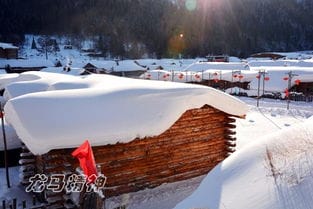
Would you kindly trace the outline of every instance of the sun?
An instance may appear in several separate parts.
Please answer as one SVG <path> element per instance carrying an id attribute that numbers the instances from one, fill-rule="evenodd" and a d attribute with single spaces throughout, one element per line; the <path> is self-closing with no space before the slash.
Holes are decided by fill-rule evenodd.
<path id="1" fill-rule="evenodd" d="M 197 0 L 186 0 L 185 5 L 186 9 L 190 11 L 192 11 L 196 9 L 197 5 Z"/>

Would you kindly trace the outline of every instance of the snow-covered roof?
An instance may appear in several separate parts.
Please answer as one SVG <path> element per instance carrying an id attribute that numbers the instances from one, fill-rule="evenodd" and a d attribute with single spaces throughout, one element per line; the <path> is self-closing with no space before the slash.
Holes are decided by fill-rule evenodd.
<path id="1" fill-rule="evenodd" d="M 287 67 L 297 66 L 298 67 L 313 67 L 313 62 L 309 60 L 257 60 L 259 61 L 253 60 L 255 61 L 249 61 L 248 63 L 250 67 Z"/>
<path id="2" fill-rule="evenodd" d="M 114 65 L 115 65 L 115 61 L 107 60 L 89 60 L 85 65 L 89 63 L 100 69 L 102 69 L 111 70 Z"/>
<path id="3" fill-rule="evenodd" d="M 197 189 L 187 198 L 177 205 L 174 209 L 209 208 L 225 208 L 229 209 L 248 208 L 266 209 L 279 208 L 297 208 L 299 209 L 312 208 L 312 193 L 313 183 L 311 173 L 313 166 L 311 159 L 313 155 L 312 149 L 313 137 L 313 116 L 304 123 L 299 124 L 262 138 L 254 140 L 255 142 L 236 152 L 213 169 L 205 178 Z"/>
<path id="4" fill-rule="evenodd" d="M 86 70 L 82 68 L 68 67 L 70 68 L 64 67 L 47 67 L 49 68 L 45 68 L 41 70 L 41 72 L 45 72 L 58 73 L 63 74 L 76 75 L 80 75 Z"/>
<path id="5" fill-rule="evenodd" d="M 109 71 L 121 72 L 124 71 L 124 72 L 129 71 L 145 71 L 146 69 L 136 64 L 134 60 L 124 60 L 116 62 L 111 60 L 89 60 L 85 65 L 88 63 L 89 63 L 100 69 L 105 69 Z"/>
<path id="6" fill-rule="evenodd" d="M 246 114 L 247 106 L 239 100 L 222 92 L 209 87 L 197 85 L 170 82 L 139 80 L 106 75 L 70 76 L 60 82 L 58 77 L 51 76 L 46 83 L 43 79 L 48 73 L 36 72 L 35 76 L 41 77 L 40 74 L 47 74 L 36 80 L 14 83 L 6 87 L 6 91 L 12 96 L 5 106 L 6 119 L 16 130 L 18 135 L 34 154 L 43 154 L 52 149 L 75 147 L 79 146 L 85 139 L 89 139 L 93 146 L 97 145 L 114 144 L 118 142 L 128 142 L 138 137 L 156 136 L 167 130 L 187 109 L 199 108 L 206 104 L 232 115 L 241 116 Z M 20 93 L 25 89 L 33 89 L 39 87 L 45 86 L 46 92 L 29 93 L 16 97 L 14 92 Z"/>
<path id="7" fill-rule="evenodd" d="M 151 70 L 155 70 L 159 68 L 160 67 L 162 67 L 163 70 L 172 71 L 181 71 L 190 65 L 202 59 L 140 59 L 136 61 L 141 65 L 143 65 L 150 69 Z"/>
<path id="8" fill-rule="evenodd" d="M 184 71 L 198 71 L 198 72 L 212 69 L 215 70 L 247 70 L 248 68 L 247 63 L 241 62 L 222 62 L 224 63 L 218 62 L 198 62 L 191 65 L 184 69 Z"/>
<path id="9" fill-rule="evenodd" d="M 5 88 L 4 97 L 6 101 L 12 98 L 31 93 L 35 92 L 39 92 L 46 91 L 50 88 L 50 86 L 56 82 L 61 82 L 64 80 L 68 81 L 73 78 L 75 77 L 71 75 L 69 75 L 56 73 L 44 72 L 39 72 L 33 71 L 35 72 L 26 72 L 19 74 L 8 74 L 1 77 L 0 78 L 0 83 L 2 88 Z"/>
<path id="10" fill-rule="evenodd" d="M 19 74 L 15 73 L 11 73 L 9 74 L 0 74 L 0 89 L 4 89 L 6 86 L 14 81 L 16 81 L 16 78 L 19 77 Z"/>
<path id="11" fill-rule="evenodd" d="M 14 46 L 12 46 L 14 45 L 10 43 L 6 43 L 0 42 L 0 48 L 7 49 L 18 49 L 18 47 Z"/>
<path id="12" fill-rule="evenodd" d="M 4 68 L 8 65 L 11 67 L 15 68 L 20 67 L 53 67 L 54 65 L 50 60 L 40 59 L 26 59 L 28 60 L 20 59 L 1 59 L 0 62 L 0 68 Z"/>
<path id="13" fill-rule="evenodd" d="M 146 71 L 146 69 L 141 66 L 140 66 L 133 61 L 135 60 L 121 60 L 123 61 L 118 61 L 118 65 L 116 62 L 112 68 L 112 71 L 119 72 L 136 71 Z"/>

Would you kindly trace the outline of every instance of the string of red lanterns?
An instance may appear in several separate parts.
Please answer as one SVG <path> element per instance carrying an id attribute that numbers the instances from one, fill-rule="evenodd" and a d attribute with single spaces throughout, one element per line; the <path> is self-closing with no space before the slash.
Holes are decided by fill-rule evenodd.
<path id="1" fill-rule="evenodd" d="M 296 85 L 300 85 L 301 81 L 300 79 L 297 79 L 294 81 Z"/>

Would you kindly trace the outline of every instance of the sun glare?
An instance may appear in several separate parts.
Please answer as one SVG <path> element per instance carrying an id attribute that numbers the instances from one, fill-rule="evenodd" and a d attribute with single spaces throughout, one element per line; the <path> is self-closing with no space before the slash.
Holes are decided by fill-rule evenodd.
<path id="1" fill-rule="evenodd" d="M 197 5 L 197 0 L 186 0 L 185 5 L 187 9 L 187 10 L 192 11 L 196 9 Z"/>

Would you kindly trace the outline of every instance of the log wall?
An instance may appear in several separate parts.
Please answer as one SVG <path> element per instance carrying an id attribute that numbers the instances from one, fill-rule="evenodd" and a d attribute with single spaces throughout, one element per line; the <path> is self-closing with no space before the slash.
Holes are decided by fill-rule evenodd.
<path id="1" fill-rule="evenodd" d="M 163 183 L 175 182 L 206 174 L 215 166 L 234 151 L 235 143 L 234 133 L 235 124 L 234 126 L 235 119 L 231 116 L 207 105 L 201 108 L 189 110 L 184 113 L 167 131 L 158 136 L 141 139 L 136 139 L 128 143 L 119 143 L 112 145 L 93 147 L 96 163 L 101 165 L 102 173 L 107 177 L 107 181 L 105 193 L 106 197 L 116 196 L 125 193 L 133 192 L 147 188 L 152 188 L 160 185 Z M 36 164 L 37 170 L 48 174 L 66 172 L 73 172 L 78 165 L 78 161 L 72 158 L 70 153 L 75 149 L 63 149 L 59 150 L 53 150 L 46 154 L 37 158 Z"/>

